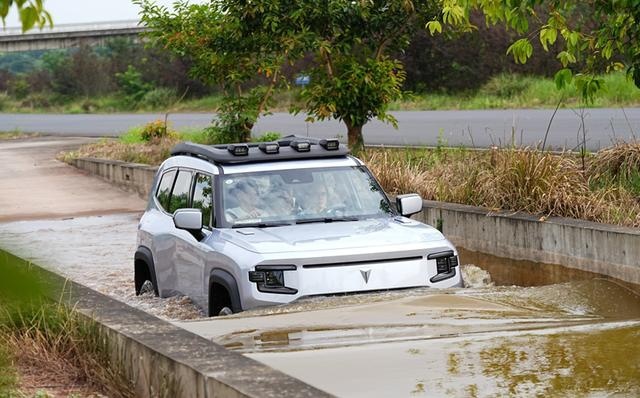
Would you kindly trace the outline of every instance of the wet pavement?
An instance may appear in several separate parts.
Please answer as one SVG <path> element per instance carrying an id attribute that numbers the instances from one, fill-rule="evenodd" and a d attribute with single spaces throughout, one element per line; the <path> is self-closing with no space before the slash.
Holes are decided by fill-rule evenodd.
<path id="1" fill-rule="evenodd" d="M 463 274 L 471 288 L 445 290 L 415 289 L 303 299 L 291 304 L 254 310 L 226 317 L 207 319 L 186 297 L 156 298 L 151 294 L 135 297 L 133 285 L 133 257 L 136 229 L 141 210 L 120 212 L 97 196 L 93 198 L 98 209 L 93 216 L 81 216 L 68 210 L 51 207 L 49 219 L 14 221 L 7 213 L 0 227 L 0 248 L 54 270 L 80 283 L 158 316 L 338 396 L 426 396 L 594 396 L 640 397 L 640 297 L 627 287 L 593 275 L 579 274 L 534 264 L 511 266 L 496 258 L 474 259 L 482 267 L 463 265 Z M 83 181 L 73 182 L 90 186 L 97 180 L 65 170 L 67 176 L 59 185 L 64 189 L 72 178 Z M 126 193 L 121 193 L 122 203 L 134 210 L 140 203 L 126 199 Z M 5 201 L 17 207 L 20 199 L 11 202 L 4 196 Z M 55 192 L 56 198 L 65 198 L 62 192 Z M 553 272 L 558 278 L 547 279 Z"/>

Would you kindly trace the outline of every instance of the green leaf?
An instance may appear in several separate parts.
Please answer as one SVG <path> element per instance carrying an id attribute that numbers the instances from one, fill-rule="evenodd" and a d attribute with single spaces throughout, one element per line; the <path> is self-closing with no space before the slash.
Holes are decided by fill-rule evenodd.
<path id="1" fill-rule="evenodd" d="M 571 83 L 573 76 L 572 71 L 569 69 L 565 68 L 560 70 L 555 74 L 554 79 L 555 84 L 557 89 L 561 90 L 566 87 Z"/>
<path id="2" fill-rule="evenodd" d="M 573 46 L 575 46 L 577 44 L 580 37 L 580 34 L 577 32 L 570 32 L 568 36 L 568 42 Z"/>
<path id="3" fill-rule="evenodd" d="M 11 4 L 11 2 L 6 0 L 4 1 L 0 1 L 0 17 L 4 22 L 4 18 L 8 15 L 9 8 Z"/>
<path id="4" fill-rule="evenodd" d="M 544 28 L 540 30 L 540 41 L 545 51 L 548 51 L 548 45 L 553 45 L 555 42 L 557 38 L 557 30 L 553 28 L 547 27 Z"/>
<path id="5" fill-rule="evenodd" d="M 426 25 L 426 27 L 429 31 L 431 35 L 434 35 L 437 31 L 437 33 L 441 33 L 442 31 L 442 26 L 440 22 L 438 21 L 429 21 Z"/>
<path id="6" fill-rule="evenodd" d="M 565 68 L 569 63 L 574 63 L 577 61 L 576 60 L 575 56 L 570 53 L 566 51 L 561 51 L 557 56 L 557 57 Z"/>
<path id="7" fill-rule="evenodd" d="M 33 7 L 29 6 L 24 8 L 20 10 L 20 17 L 22 25 L 22 31 L 25 32 L 30 29 L 34 26 L 38 18 L 38 13 Z"/>
<path id="8" fill-rule="evenodd" d="M 515 62 L 523 64 L 526 63 L 527 59 L 530 58 L 533 52 L 533 47 L 529 40 L 525 38 L 518 40 L 511 45 L 507 50 L 506 54 L 512 54 L 514 58 Z"/>

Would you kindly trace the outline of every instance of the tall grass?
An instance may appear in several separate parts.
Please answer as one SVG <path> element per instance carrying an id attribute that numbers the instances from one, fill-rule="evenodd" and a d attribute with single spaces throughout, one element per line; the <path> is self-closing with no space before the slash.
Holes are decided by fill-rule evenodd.
<path id="1" fill-rule="evenodd" d="M 0 397 L 4 388 L 8 396 L 14 396 L 13 392 L 17 389 L 16 369 L 37 374 L 38 381 L 54 385 L 64 384 L 74 386 L 80 385 L 113 397 L 134 397 L 134 384 L 128 379 L 120 363 L 113 359 L 110 342 L 96 323 L 62 304 L 53 302 L 48 299 L 42 284 L 28 269 L 28 265 L 0 251 L 0 269 L 5 280 L 0 286 L 0 366 Z M 14 287 L 24 285 L 24 280 L 33 281 L 28 289 Z M 8 362 L 12 366 L 5 366 Z"/>
<path id="2" fill-rule="evenodd" d="M 561 216 L 640 228 L 640 197 L 631 185 L 627 184 L 622 173 L 615 177 L 608 173 L 610 180 L 602 181 L 602 174 L 597 173 L 614 153 L 623 153 L 635 160 L 635 152 L 629 151 L 630 145 L 624 145 L 599 152 L 589 159 L 589 170 L 583 171 L 579 158 L 570 153 L 554 154 L 530 148 L 519 149 L 513 148 L 488 151 L 475 151 L 455 150 L 446 156 L 436 150 L 368 150 L 364 156 L 366 162 L 378 178 L 386 191 L 393 194 L 417 192 L 427 199 L 473 205 L 499 210 L 522 211 L 543 216 Z M 633 163 L 632 176 L 639 174 L 638 164 Z"/>

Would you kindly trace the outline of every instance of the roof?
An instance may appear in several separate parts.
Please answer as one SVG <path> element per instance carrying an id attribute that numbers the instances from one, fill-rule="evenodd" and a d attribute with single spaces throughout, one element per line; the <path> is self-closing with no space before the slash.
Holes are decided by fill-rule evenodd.
<path id="1" fill-rule="evenodd" d="M 218 164 L 227 164 L 250 163 L 308 159 L 333 158 L 346 156 L 349 152 L 348 148 L 334 139 L 329 140 L 289 135 L 277 141 L 265 143 L 240 143 L 224 145 L 203 145 L 190 142 L 183 142 L 176 145 L 171 151 L 172 156 L 184 155 L 197 157 Z M 302 150 L 306 143 L 309 143 L 307 152 Z M 277 152 L 268 153 L 267 145 L 271 151 L 275 151 L 277 143 Z M 332 145 L 338 147 L 331 150 Z"/>

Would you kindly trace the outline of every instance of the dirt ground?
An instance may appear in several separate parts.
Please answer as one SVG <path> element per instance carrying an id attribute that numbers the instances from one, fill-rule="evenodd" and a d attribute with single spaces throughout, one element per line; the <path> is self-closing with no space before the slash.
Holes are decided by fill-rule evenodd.
<path id="1" fill-rule="evenodd" d="M 64 218 L 91 215 L 143 211 L 146 203 L 134 193 L 125 192 L 104 181 L 89 176 L 78 170 L 55 159 L 59 152 L 72 149 L 93 139 L 65 137 L 38 137 L 32 138 L 0 141 L 0 222 L 49 218 Z"/>

